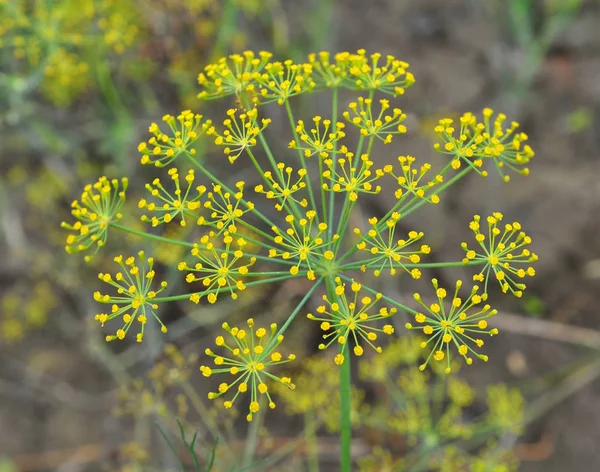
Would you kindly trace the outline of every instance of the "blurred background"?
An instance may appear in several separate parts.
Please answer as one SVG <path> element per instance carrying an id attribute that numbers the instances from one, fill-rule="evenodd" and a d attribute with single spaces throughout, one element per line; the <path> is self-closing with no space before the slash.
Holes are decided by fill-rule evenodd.
<path id="1" fill-rule="evenodd" d="M 306 288 L 287 284 L 270 293 L 253 292 L 234 305 L 226 301 L 212 307 L 182 303 L 168 309 L 169 334 L 151 333 L 143 345 L 107 345 L 93 317 L 97 309 L 91 295 L 98 287 L 97 273 L 111 263 L 101 257 L 90 264 L 64 252 L 65 234 L 59 222 L 70 219 L 70 202 L 78 197 L 84 185 L 102 175 L 131 178 L 127 211 L 135 211 L 148 175 L 140 170 L 137 144 L 147 138 L 148 123 L 187 108 L 201 112 L 204 105 L 197 100 L 196 76 L 208 62 L 231 52 L 269 50 L 279 59 L 303 60 L 310 51 L 366 51 L 393 55 L 410 63 L 417 82 L 398 103 L 408 115 L 408 133 L 386 155 L 410 154 L 435 162 L 431 142 L 438 119 L 490 106 L 521 123 L 536 153 L 529 178 L 516 176 L 508 183 L 470 176 L 417 221 L 441 261 L 463 256 L 460 247 L 472 215 L 499 211 L 524 225 L 540 258 L 523 299 L 498 299 L 500 335 L 489 344 L 490 363 L 462 370 L 460 376 L 477 392 L 498 381 L 519 389 L 526 401 L 524 428 L 499 440 L 511 454 L 511 470 L 556 472 L 600 470 L 600 332 L 598 318 L 600 289 L 600 0 L 0 0 L 0 471 L 58 471 L 175 470 L 173 452 L 154 423 L 163 418 L 177 454 L 184 447 L 173 418 L 186 418 L 210 445 L 215 422 L 223 423 L 220 450 L 242 456 L 264 453 L 277 459 L 249 470 L 306 470 L 310 441 L 298 440 L 311 424 L 292 412 L 268 434 L 269 418 L 254 429 L 205 403 L 196 357 L 210 344 L 222 319 L 259 308 L 284 318 L 289 302 Z M 406 438 L 385 439 L 358 420 L 355 435 L 357 460 L 379 447 L 402 459 Z M 336 442 L 322 419 L 309 436 L 318 438 L 321 470 L 335 470 Z M 144 245 L 160 263 L 171 264 L 181 256 L 169 247 Z M 309 355 L 319 333 L 305 330 L 294 342 Z M 111 234 L 112 247 L 140 247 L 140 241 Z M 378 389 L 372 388 L 357 402 L 377 407 Z M 368 204 L 373 208 L 387 208 L 393 196 L 380 194 Z M 401 296 L 411 294 L 400 282 L 387 282 L 389 289 Z M 375 466 L 363 465 L 364 470 L 399 470 L 375 460 Z M 521 406 L 505 398 L 508 417 Z M 176 284 L 178 274 L 165 271 L 166 279 Z M 221 151 L 205 149 L 207 160 Z M 249 446 L 248 437 L 265 437 Z M 457 277 L 440 271 L 438 278 Z"/>

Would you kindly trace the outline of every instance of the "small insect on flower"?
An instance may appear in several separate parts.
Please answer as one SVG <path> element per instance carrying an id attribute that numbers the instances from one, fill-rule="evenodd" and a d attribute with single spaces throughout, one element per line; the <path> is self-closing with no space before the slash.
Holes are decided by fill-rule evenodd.
<path id="1" fill-rule="evenodd" d="M 284 360 L 283 355 L 276 349 L 284 339 L 284 335 L 277 335 L 277 324 L 270 324 L 270 335 L 265 328 L 255 329 L 255 321 L 251 318 L 246 321 L 251 332 L 235 327 L 230 327 L 228 323 L 223 323 L 222 328 L 228 333 L 228 340 L 223 336 L 217 336 L 215 342 L 216 346 L 227 351 L 230 357 L 220 355 L 209 349 L 205 350 L 206 355 L 213 358 L 215 367 L 201 366 L 200 370 L 205 377 L 209 377 L 215 374 L 229 374 L 235 377 L 232 381 L 219 384 L 217 392 L 209 392 L 208 399 L 215 399 L 235 388 L 235 393 L 232 398 L 224 403 L 225 408 L 231 408 L 239 395 L 250 391 L 250 397 L 249 412 L 246 418 L 249 422 L 260 409 L 260 395 L 265 395 L 269 408 L 273 409 L 276 405 L 273 401 L 269 391 L 268 382 L 278 382 L 294 389 L 294 385 L 289 377 L 278 377 L 271 372 L 271 367 L 293 361 L 296 356 L 290 353 Z"/>
<path id="2" fill-rule="evenodd" d="M 86 261 L 90 260 L 107 241 L 109 223 L 117 221 L 122 218 L 121 210 L 125 201 L 125 195 L 128 185 L 128 178 L 123 178 L 120 183 L 118 179 L 108 180 L 104 175 L 96 183 L 87 185 L 81 196 L 81 202 L 76 200 L 72 204 L 72 214 L 77 221 L 72 224 L 62 222 L 61 227 L 75 232 L 67 236 L 65 251 L 72 253 L 85 251 L 95 244 L 95 251 L 90 255 L 85 256 Z"/>
<path id="3" fill-rule="evenodd" d="M 326 334 L 322 335 L 327 342 L 319 345 L 319 349 L 323 350 L 328 348 L 337 340 L 339 347 L 339 353 L 335 356 L 334 361 L 337 365 L 343 364 L 345 359 L 343 353 L 344 347 L 350 338 L 355 344 L 353 351 L 356 356 L 361 356 L 364 350 L 360 343 L 361 339 L 378 353 L 382 353 L 382 348 L 374 344 L 378 337 L 378 332 L 390 335 L 394 333 L 394 327 L 390 324 L 386 324 L 381 328 L 377 327 L 380 320 L 386 320 L 398 311 L 394 308 L 381 307 L 378 311 L 374 311 L 375 305 L 380 302 L 382 295 L 378 293 L 372 298 L 368 296 L 358 297 L 363 285 L 352 281 L 351 288 L 352 298 L 347 300 L 345 286 L 340 277 L 336 277 L 335 298 L 330 300 L 326 295 L 322 296 L 325 304 L 316 308 L 317 316 L 310 313 L 306 315 L 309 320 L 321 321 L 320 327 Z"/>
<path id="4" fill-rule="evenodd" d="M 489 329 L 487 319 L 497 314 L 497 310 L 493 309 L 487 304 L 479 309 L 478 305 L 487 300 L 487 293 L 478 294 L 479 287 L 474 285 L 468 298 L 463 301 L 459 296 L 459 291 L 462 286 L 462 281 L 457 281 L 454 295 L 450 303 L 450 307 L 446 306 L 447 291 L 439 287 L 437 279 L 432 279 L 432 283 L 439 301 L 428 306 L 422 301 L 420 294 L 414 293 L 415 300 L 425 309 L 425 313 L 419 312 L 415 314 L 416 327 L 411 323 L 406 324 L 406 329 L 422 331 L 429 338 L 420 344 L 423 349 L 430 347 L 431 351 L 425 362 L 418 368 L 423 371 L 432 358 L 440 362 L 446 359 L 447 364 L 446 373 L 450 373 L 450 347 L 452 343 L 468 365 L 472 364 L 471 354 L 484 361 L 488 361 L 488 356 L 476 352 L 469 344 L 473 344 L 480 349 L 484 344 L 483 339 L 470 337 L 472 334 L 477 335 L 486 334 L 492 336 L 498 334 L 497 328 Z"/>
<path id="5" fill-rule="evenodd" d="M 484 265 L 481 272 L 473 276 L 473 280 L 484 283 L 484 292 L 486 292 L 491 272 L 493 272 L 504 293 L 510 292 L 517 297 L 521 297 L 526 285 L 519 281 L 527 277 L 532 277 L 536 274 L 534 268 L 526 265 L 538 260 L 538 256 L 525 247 L 531 244 L 531 239 L 521 228 L 520 223 L 516 222 L 504 225 L 504 232 L 498 226 L 503 217 L 502 213 L 496 212 L 487 218 L 488 232 L 487 236 L 480 232 L 480 215 L 475 215 L 469 226 L 474 233 L 476 240 L 482 249 L 481 254 L 469 248 L 465 241 L 460 245 L 465 251 L 464 264 L 479 263 Z"/>
<path id="6" fill-rule="evenodd" d="M 144 252 L 140 251 L 138 255 L 139 263 L 136 263 L 135 257 L 131 256 L 124 260 L 122 254 L 113 259 L 122 269 L 113 276 L 107 272 L 98 274 L 99 279 L 117 289 L 117 295 L 103 294 L 97 290 L 94 294 L 94 300 L 100 303 L 112 304 L 110 313 L 100 313 L 95 316 L 96 320 L 100 322 L 102 326 L 107 322 L 118 317 L 122 317 L 123 327 L 117 330 L 115 335 L 106 336 L 107 341 L 124 339 L 134 321 L 140 322 L 141 329 L 136 338 L 138 342 L 143 341 L 144 329 L 149 317 L 153 317 L 159 324 L 163 333 L 167 333 L 167 329 L 155 312 L 159 306 L 152 300 L 167 287 L 167 282 L 162 281 L 158 290 L 151 290 L 152 283 L 155 276 L 153 268 L 154 261 L 152 257 L 146 258 Z"/>

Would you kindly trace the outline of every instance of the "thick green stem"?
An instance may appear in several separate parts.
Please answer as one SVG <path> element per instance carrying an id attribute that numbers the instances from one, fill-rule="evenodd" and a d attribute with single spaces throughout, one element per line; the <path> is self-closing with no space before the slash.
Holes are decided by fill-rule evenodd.
<path id="1" fill-rule="evenodd" d="M 309 410 L 304 414 L 305 426 L 305 438 L 307 454 L 308 470 L 310 472 L 319 472 L 319 466 L 318 447 L 316 437 L 316 426 L 313 412 Z"/>
<path id="2" fill-rule="evenodd" d="M 340 470 L 343 472 L 350 472 L 352 463 L 351 458 L 351 440 L 352 436 L 351 425 L 351 366 L 349 344 L 346 343 L 343 350 L 344 361 L 340 366 L 340 411 L 341 415 L 340 428 Z"/>

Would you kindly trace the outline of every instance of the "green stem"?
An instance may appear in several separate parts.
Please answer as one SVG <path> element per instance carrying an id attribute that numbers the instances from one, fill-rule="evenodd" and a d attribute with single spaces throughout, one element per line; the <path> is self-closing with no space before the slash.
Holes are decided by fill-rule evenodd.
<path id="1" fill-rule="evenodd" d="M 185 247 L 193 248 L 195 246 L 193 244 L 185 241 L 176 240 L 138 230 L 128 227 L 122 225 L 118 223 L 111 222 L 110 226 L 116 229 L 148 239 L 170 244 L 177 245 Z"/>
<path id="2" fill-rule="evenodd" d="M 277 338 L 285 332 L 294 319 L 298 313 L 307 302 L 315 291 L 318 286 L 322 283 L 323 279 L 324 278 L 320 278 L 312 287 L 306 294 L 290 315 L 286 321 L 281 327 L 277 333 L 274 337 L 271 344 L 277 343 Z M 268 345 L 265 348 L 265 352 L 269 352 L 270 347 L 272 346 Z M 298 275 L 294 276 L 289 276 L 286 278 L 297 278 Z M 245 285 L 250 286 L 250 283 Z"/>
<path id="3" fill-rule="evenodd" d="M 351 456 L 351 439 L 352 435 L 351 426 L 351 367 L 349 343 L 345 343 L 343 352 L 344 361 L 340 366 L 340 410 L 341 414 L 340 431 L 340 470 L 343 472 L 350 472 L 352 463 Z"/>
<path id="4" fill-rule="evenodd" d="M 246 287 L 250 287 L 272 283 L 291 279 L 300 277 L 306 275 L 307 272 L 301 273 L 294 275 L 289 274 L 289 275 L 251 282 L 245 284 Z M 188 300 L 192 294 L 197 292 L 192 292 L 184 294 L 176 295 L 164 297 L 158 297 L 153 299 L 153 302 L 157 303 L 161 303 L 175 301 Z M 225 290 L 221 287 L 216 288 L 199 292 L 203 296 L 207 295 L 211 293 L 217 293 Z"/>
<path id="5" fill-rule="evenodd" d="M 381 299 L 382 300 L 395 306 L 400 309 L 408 312 L 415 315 L 418 312 L 382 294 Z M 362 284 L 362 289 L 374 295 L 381 293 L 375 290 L 368 287 Z M 352 283 L 352 279 L 346 276 L 339 274 L 341 279 L 347 282 Z"/>
<path id="6" fill-rule="evenodd" d="M 288 100 L 286 100 L 285 105 L 289 121 L 296 143 L 300 143 L 292 110 Z M 317 207 L 314 193 L 312 187 L 311 179 L 307 177 L 306 179 L 307 188 L 309 195 L 310 203 L 313 209 L 317 210 Z M 306 171 L 308 177 L 310 174 L 306 164 L 306 160 L 302 151 L 298 148 L 298 155 L 302 166 Z M 317 211 L 317 223 L 319 223 L 320 219 Z M 317 155 L 318 160 L 322 158 Z"/>
<path id="7" fill-rule="evenodd" d="M 405 267 L 406 268 L 434 268 L 457 267 L 464 267 L 488 264 L 486 261 L 470 261 L 466 264 L 461 261 L 457 262 L 424 263 L 409 263 L 398 265 L 397 268 Z M 369 266 L 369 264 L 375 262 L 372 260 L 353 262 L 339 267 L 339 271 L 341 273 L 352 270 L 359 270 L 364 265 Z"/>
<path id="8" fill-rule="evenodd" d="M 232 190 L 229 186 L 224 183 L 213 174 L 205 167 L 196 161 L 194 157 L 190 153 L 186 151 L 186 155 L 194 166 L 199 170 L 209 179 L 218 185 L 219 185 L 226 191 L 232 194 L 236 194 L 236 191 Z M 259 211 L 253 211 L 252 214 L 254 214 L 271 227 L 275 226 L 275 224 Z M 242 198 L 240 200 L 244 205 L 248 205 L 248 201 Z"/>
<path id="9" fill-rule="evenodd" d="M 319 468 L 318 447 L 316 439 L 316 427 L 313 412 L 309 410 L 304 414 L 305 426 L 305 438 L 308 461 L 308 472 L 319 472 Z"/>
<path id="10" fill-rule="evenodd" d="M 451 179 L 442 185 L 435 189 L 428 197 L 439 194 L 462 178 L 472 170 L 470 166 L 465 168 Z M 414 211 L 419 208 L 426 203 L 429 203 L 424 199 L 420 199 L 415 205 L 410 206 L 401 213 L 403 218 L 409 215 Z M 386 217 L 391 215 L 392 211 L 390 211 Z M 384 221 L 384 219 L 381 220 Z"/>
<path id="11" fill-rule="evenodd" d="M 332 129 L 334 133 L 337 128 L 338 114 L 338 88 L 334 86 L 332 94 Z M 331 240 L 333 233 L 333 218 L 335 210 L 335 192 L 331 191 L 329 197 L 329 207 L 328 236 L 328 240 Z M 332 178 L 335 173 L 335 169 L 337 164 L 336 154 L 337 156 L 337 139 L 334 144 L 333 157 L 332 174 Z"/>

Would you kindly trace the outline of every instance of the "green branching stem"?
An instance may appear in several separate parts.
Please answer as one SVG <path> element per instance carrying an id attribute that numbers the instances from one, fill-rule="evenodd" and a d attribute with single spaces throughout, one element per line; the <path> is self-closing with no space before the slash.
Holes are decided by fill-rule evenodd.
<path id="1" fill-rule="evenodd" d="M 345 343 L 343 352 L 344 361 L 340 366 L 340 411 L 341 415 L 340 430 L 340 450 L 341 472 L 350 472 L 352 463 L 351 454 L 351 440 L 352 436 L 351 423 L 351 359 L 349 347 L 349 343 Z"/>
<path id="2" fill-rule="evenodd" d="M 296 128 L 296 124 L 291 107 L 288 100 L 286 100 L 285 105 L 289 121 L 293 134 L 296 143 L 300 143 L 299 137 Z M 307 177 L 306 181 L 311 207 L 316 210 L 317 208 L 315 196 L 312 187 L 311 179 Z M 307 175 L 310 175 L 306 164 L 306 160 L 302 151 L 303 150 L 298 149 L 298 156 L 301 164 L 303 168 L 307 171 Z M 321 222 L 317 211 L 317 223 Z"/>
<path id="3" fill-rule="evenodd" d="M 251 287 L 283 281 L 302 276 L 306 276 L 306 271 L 304 272 L 300 272 L 296 275 L 289 274 L 281 276 L 246 283 L 245 286 L 249 288 Z M 175 301 L 188 300 L 195 292 L 188 293 L 164 297 L 157 297 L 151 300 L 155 303 L 161 303 Z M 223 286 L 203 291 L 197 292 L 200 296 L 204 296 L 213 293 L 225 292 L 226 290 Z M 252 276 L 251 272 L 248 276 Z"/>

